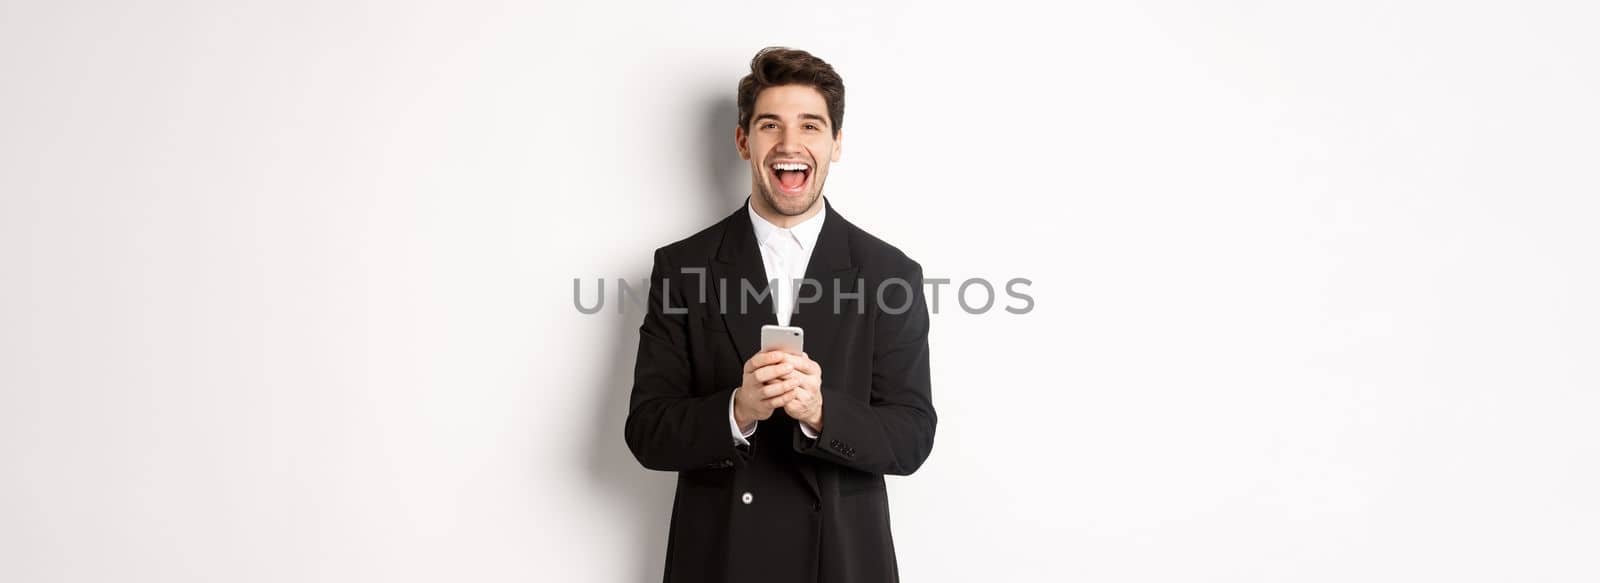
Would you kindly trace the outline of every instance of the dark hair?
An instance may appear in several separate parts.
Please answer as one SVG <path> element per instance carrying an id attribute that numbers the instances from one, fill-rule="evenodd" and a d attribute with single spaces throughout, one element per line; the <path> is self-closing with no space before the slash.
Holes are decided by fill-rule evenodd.
<path id="1" fill-rule="evenodd" d="M 794 84 L 810 86 L 822 95 L 826 103 L 833 136 L 837 137 L 842 125 L 844 110 L 844 85 L 842 79 L 829 64 L 805 51 L 783 47 L 767 47 L 758 52 L 752 60 L 750 73 L 741 79 L 738 86 L 737 99 L 739 126 L 748 131 L 756 99 L 761 91 L 770 87 Z"/>

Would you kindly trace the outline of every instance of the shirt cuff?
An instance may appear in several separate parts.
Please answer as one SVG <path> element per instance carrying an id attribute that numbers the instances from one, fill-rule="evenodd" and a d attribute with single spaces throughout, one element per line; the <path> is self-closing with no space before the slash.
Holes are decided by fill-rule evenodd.
<path id="1" fill-rule="evenodd" d="M 803 434 L 810 439 L 814 440 L 818 438 L 818 434 L 812 431 L 812 430 L 806 423 L 802 422 L 797 422 Z"/>
<path id="2" fill-rule="evenodd" d="M 734 414 L 734 399 L 738 391 L 737 387 L 730 396 L 728 408 L 729 425 L 733 440 L 734 445 L 750 446 L 748 437 L 754 435 L 756 427 L 759 422 L 753 422 L 751 426 L 751 430 L 747 433 L 741 431 L 736 421 Z"/>

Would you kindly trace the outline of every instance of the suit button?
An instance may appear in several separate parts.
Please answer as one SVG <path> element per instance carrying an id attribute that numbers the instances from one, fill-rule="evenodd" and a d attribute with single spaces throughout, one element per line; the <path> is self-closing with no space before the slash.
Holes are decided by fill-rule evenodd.
<path id="1" fill-rule="evenodd" d="M 813 511 L 816 512 L 820 512 L 823 506 L 819 503 L 814 503 L 812 506 Z"/>
<path id="2" fill-rule="evenodd" d="M 751 504 L 753 501 L 753 495 L 749 492 L 744 492 L 741 497 L 742 502 L 747 505 Z"/>

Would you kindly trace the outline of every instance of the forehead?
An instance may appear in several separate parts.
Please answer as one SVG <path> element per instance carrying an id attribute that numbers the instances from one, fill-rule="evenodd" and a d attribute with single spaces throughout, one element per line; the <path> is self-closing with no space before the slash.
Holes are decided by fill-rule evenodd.
<path id="1" fill-rule="evenodd" d="M 782 85 L 764 89 L 758 94 L 754 106 L 754 114 L 771 113 L 786 117 L 797 115 L 803 113 L 810 113 L 826 117 L 827 113 L 826 99 L 815 88 L 805 85 Z"/>

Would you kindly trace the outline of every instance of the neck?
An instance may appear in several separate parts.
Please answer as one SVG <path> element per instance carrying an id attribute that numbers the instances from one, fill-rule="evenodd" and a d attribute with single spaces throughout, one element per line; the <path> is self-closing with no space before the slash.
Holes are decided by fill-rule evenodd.
<path id="1" fill-rule="evenodd" d="M 752 206 L 756 214 L 777 227 L 787 229 L 816 216 L 824 206 L 824 197 L 820 194 L 810 208 L 798 215 L 790 216 L 784 215 L 769 207 L 765 199 L 752 193 L 750 198 Z"/>

